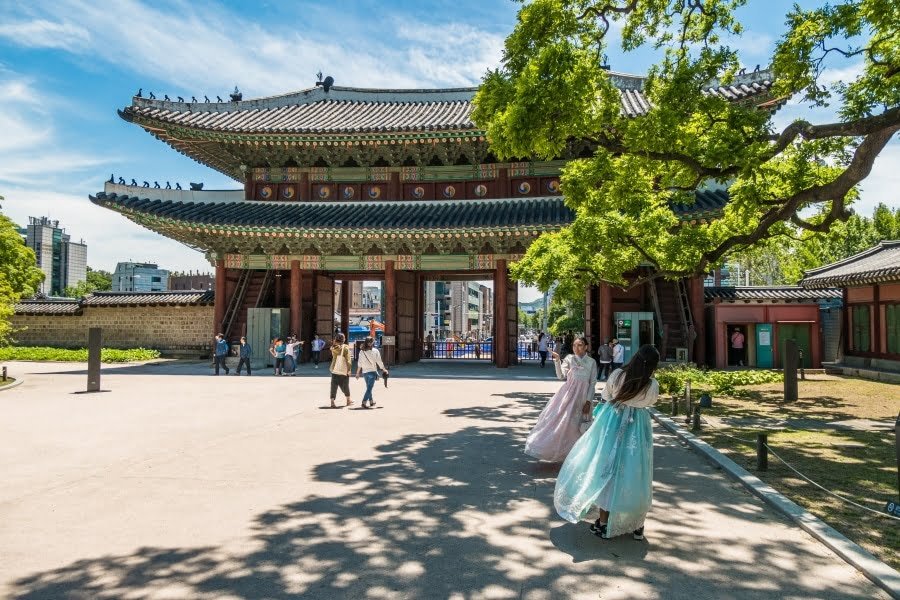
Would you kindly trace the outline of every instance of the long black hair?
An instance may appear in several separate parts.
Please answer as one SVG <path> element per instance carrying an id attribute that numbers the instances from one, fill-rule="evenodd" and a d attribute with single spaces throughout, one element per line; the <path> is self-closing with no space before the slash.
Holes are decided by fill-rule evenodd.
<path id="1" fill-rule="evenodd" d="M 658 351 L 653 345 L 645 344 L 639 348 L 637 352 L 623 368 L 623 374 L 619 375 L 617 392 L 615 396 L 615 402 L 623 402 L 636 397 L 648 387 L 659 362 L 660 356 Z"/>

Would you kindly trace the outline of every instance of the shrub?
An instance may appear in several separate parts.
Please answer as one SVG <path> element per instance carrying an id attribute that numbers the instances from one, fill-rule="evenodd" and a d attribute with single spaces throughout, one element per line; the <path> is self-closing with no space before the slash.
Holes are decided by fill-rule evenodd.
<path id="1" fill-rule="evenodd" d="M 783 373 L 778 371 L 761 370 L 717 371 L 702 370 L 693 364 L 679 364 L 681 365 L 668 366 L 658 369 L 655 376 L 659 383 L 661 393 L 683 393 L 686 381 L 690 380 L 694 388 L 704 388 L 719 393 L 731 393 L 738 387 L 783 381 Z"/>
<path id="2" fill-rule="evenodd" d="M 88 352 L 86 348 L 74 349 L 68 349 L 48 347 L 23 347 L 9 346 L 0 348 L 0 360 L 14 361 L 13 360 L 45 362 L 86 362 L 88 358 Z M 160 354 L 157 350 L 140 348 L 123 350 L 118 349 L 102 348 L 101 353 L 101 362 L 106 363 L 121 363 L 150 360 L 159 358 Z"/>

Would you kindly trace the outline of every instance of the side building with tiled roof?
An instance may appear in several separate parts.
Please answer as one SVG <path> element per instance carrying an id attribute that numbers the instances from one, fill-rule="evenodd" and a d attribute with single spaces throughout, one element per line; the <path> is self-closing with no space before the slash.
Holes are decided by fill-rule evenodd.
<path id="1" fill-rule="evenodd" d="M 869 375 L 880 378 L 890 377 L 894 381 L 900 382 L 900 376 L 888 376 L 885 372 L 900 373 L 900 240 L 882 242 L 865 251 L 840 261 L 806 272 L 799 285 L 813 291 L 828 287 L 836 287 L 841 289 L 845 310 L 842 326 L 842 345 L 843 355 L 834 367 L 852 374 Z"/>
<path id="2" fill-rule="evenodd" d="M 455 279 L 494 280 L 493 351 L 485 354 L 500 367 L 517 362 L 517 284 L 508 277 L 508 264 L 520 258 L 537 236 L 566 227 L 575 217 L 563 200 L 559 177 L 566 161 L 593 153 L 589 142 L 573 140 L 556 160 L 499 161 L 492 153 L 485 134 L 471 119 L 476 88 L 398 90 L 341 87 L 326 79 L 312 88 L 278 96 L 246 100 L 236 91 L 230 101 L 176 102 L 138 95 L 118 114 L 177 151 L 238 181 L 244 189 L 208 192 L 199 185 L 183 186 L 113 178 L 90 200 L 150 229 L 204 252 L 215 267 L 216 301 L 213 330 L 234 339 L 247 332 L 249 308 L 288 309 L 285 329 L 272 335 L 294 333 L 307 340 L 317 333 L 330 336 L 332 314 L 341 313 L 343 331 L 350 312 L 330 304 L 336 280 L 344 287 L 354 280 L 385 280 L 385 335 L 397 344 L 384 350 L 389 360 L 403 362 L 421 359 L 426 330 L 422 292 L 425 281 Z M 652 311 L 649 291 L 643 290 L 637 307 L 629 293 L 599 288 L 590 290 L 586 332 L 595 344 L 613 335 L 616 309 Z M 653 339 L 668 341 L 670 349 L 685 346 L 702 361 L 702 319 L 684 319 L 691 309 L 702 314 L 702 283 L 687 283 L 693 292 L 676 296 L 689 304 L 672 323 L 657 322 Z M 771 112 L 781 103 L 770 94 L 772 75 L 764 71 L 743 75 L 728 87 L 712 82 L 702 93 Z M 643 90 L 644 77 L 610 73 L 621 94 L 621 113 L 636 120 L 652 107 Z M 717 218 L 729 198 L 724 189 L 698 191 L 694 203 L 673 207 L 685 222 Z"/>

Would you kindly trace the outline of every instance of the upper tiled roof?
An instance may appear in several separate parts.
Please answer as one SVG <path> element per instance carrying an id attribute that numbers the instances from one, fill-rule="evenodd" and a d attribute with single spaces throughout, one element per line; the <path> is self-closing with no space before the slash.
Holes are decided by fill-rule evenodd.
<path id="1" fill-rule="evenodd" d="M 843 287 L 876 283 L 891 282 L 900 282 L 900 240 L 881 242 L 876 246 L 858 254 L 838 262 L 815 269 L 807 271 L 800 285 L 809 288 L 818 288 L 839 286 Z"/>
<path id="2" fill-rule="evenodd" d="M 556 226 L 565 225 L 574 220 L 574 214 L 564 203 L 564 198 L 559 196 L 492 200 L 342 202 L 293 202 L 289 203 L 248 201 L 215 203 L 211 202 L 178 202 L 101 192 L 90 198 L 92 202 L 117 210 L 130 211 L 196 224 L 248 227 L 290 228 L 314 230 L 366 230 L 503 228 L 548 225 Z M 728 200 L 727 192 L 719 190 L 697 192 L 695 205 L 675 205 L 674 211 L 685 219 L 719 212 Z"/>
<path id="3" fill-rule="evenodd" d="M 738 287 L 704 287 L 704 296 L 707 303 L 714 300 L 756 302 L 781 301 L 806 302 L 815 302 L 819 300 L 828 300 L 842 298 L 841 289 L 829 288 L 814 291 L 797 286 L 778 286 L 772 287 L 750 286 L 740 286 Z"/>
<path id="4" fill-rule="evenodd" d="M 327 93 L 322 86 L 280 96 L 235 102 L 197 103 L 175 102 L 134 97 L 131 105 L 119 113 L 126 121 L 136 118 L 151 119 L 198 129 L 239 133 L 302 133 L 311 134 L 465 130 L 477 129 L 471 118 L 472 100 L 478 88 L 403 90 L 368 89 L 334 86 Z M 735 85 L 710 87 L 706 92 L 735 102 L 766 95 L 772 86 L 771 76 L 766 70 L 742 76 Z M 613 73 L 613 81 L 622 90 L 622 110 L 625 115 L 634 117 L 646 114 L 651 106 L 642 89 L 643 78 Z"/>
<path id="5" fill-rule="evenodd" d="M 208 305 L 214 302 L 214 291 L 210 290 L 202 291 L 172 291 L 150 292 L 95 292 L 84 297 L 80 303 L 84 306 L 112 306 L 135 305 Z"/>
<path id="6" fill-rule="evenodd" d="M 15 314 L 20 315 L 74 315 L 81 314 L 79 300 L 75 299 L 66 299 L 56 300 L 39 299 L 35 300 L 22 300 L 14 305 Z"/>

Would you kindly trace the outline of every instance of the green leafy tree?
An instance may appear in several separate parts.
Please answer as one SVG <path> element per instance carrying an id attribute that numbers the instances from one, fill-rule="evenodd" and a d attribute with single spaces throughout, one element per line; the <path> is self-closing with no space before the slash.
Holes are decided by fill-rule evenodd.
<path id="1" fill-rule="evenodd" d="M 79 298 L 96 291 L 108 291 L 112 289 L 112 274 L 106 271 L 100 270 L 95 270 L 87 266 L 86 280 L 80 282 L 75 286 L 67 286 L 62 294 L 67 297 Z"/>
<path id="2" fill-rule="evenodd" d="M 572 143 L 587 144 L 587 153 L 567 163 L 562 176 L 562 189 L 577 218 L 569 227 L 540 237 L 513 270 L 514 277 L 545 290 L 559 280 L 559 293 L 576 299 L 588 283 L 604 281 L 634 286 L 650 278 L 702 275 L 734 253 L 789 233 L 788 223 L 803 232 L 825 232 L 851 217 L 849 206 L 878 155 L 900 126 L 900 3 L 895 0 L 841 0 L 813 10 L 771 2 L 772 9 L 786 7 L 784 19 L 773 14 L 772 22 L 787 23 L 770 61 L 776 75 L 773 98 L 799 97 L 814 106 L 835 105 L 840 119 L 832 123 L 795 122 L 776 132 L 770 112 L 704 92 L 711 87 L 737 82 L 742 66 L 731 41 L 743 32 L 734 12 L 745 0 L 535 0 L 521 8 L 514 31 L 506 40 L 502 66 L 486 75 L 475 100 L 474 120 L 486 132 L 494 153 L 503 159 L 572 157 Z M 601 59 L 610 48 L 610 30 L 613 23 L 621 24 L 621 50 L 627 52 L 649 47 L 661 58 L 649 68 L 642 89 L 652 105 L 646 114 L 632 119 L 621 112 L 620 94 Z M 694 192 L 712 183 L 729 187 L 730 203 L 713 222 L 684 222 L 674 208 L 694 202 Z M 826 68 L 859 65 L 859 74 L 847 81 L 824 86 L 819 79 Z"/>
<path id="3" fill-rule="evenodd" d="M 900 239 L 900 208 L 897 208 L 892 211 L 886 204 L 880 203 L 876 208 L 873 217 L 873 225 L 880 240 L 896 240 Z"/>
<path id="4" fill-rule="evenodd" d="M 13 313 L 13 306 L 21 297 L 34 295 L 45 275 L 36 265 L 36 257 L 33 251 L 24 245 L 15 225 L 8 217 L 0 213 L 0 344 L 8 342 L 11 331 L 10 321 Z M 4 197 L 0 196 L 0 202 Z"/>
<path id="5" fill-rule="evenodd" d="M 564 334 L 570 330 L 577 333 L 584 331 L 585 322 L 584 319 L 584 294 L 582 293 L 579 299 L 571 299 L 559 294 L 554 295 L 548 307 L 548 328 L 550 333 L 555 336 L 559 336 Z"/>

